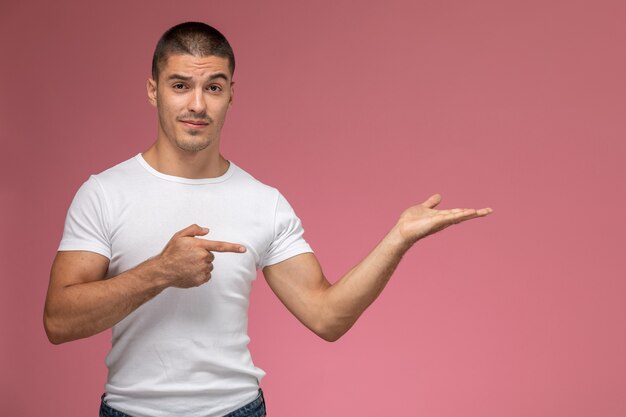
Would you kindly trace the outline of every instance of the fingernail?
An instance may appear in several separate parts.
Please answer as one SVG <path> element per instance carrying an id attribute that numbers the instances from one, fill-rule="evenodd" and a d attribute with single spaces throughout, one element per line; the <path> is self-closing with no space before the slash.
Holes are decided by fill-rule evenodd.
<path id="1" fill-rule="evenodd" d="M 246 252 L 246 248 L 242 246 L 242 247 L 239 248 L 239 252 L 243 253 Z"/>

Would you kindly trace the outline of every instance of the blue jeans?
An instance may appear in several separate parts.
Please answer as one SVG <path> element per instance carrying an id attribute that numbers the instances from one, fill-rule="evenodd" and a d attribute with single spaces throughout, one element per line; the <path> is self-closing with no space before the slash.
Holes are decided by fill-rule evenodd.
<path id="1" fill-rule="evenodd" d="M 259 389 L 259 394 L 255 400 L 228 414 L 223 417 L 266 417 L 266 410 L 264 397 L 261 389 Z M 99 417 L 133 417 L 112 408 L 105 403 L 103 394 L 100 408 Z"/>

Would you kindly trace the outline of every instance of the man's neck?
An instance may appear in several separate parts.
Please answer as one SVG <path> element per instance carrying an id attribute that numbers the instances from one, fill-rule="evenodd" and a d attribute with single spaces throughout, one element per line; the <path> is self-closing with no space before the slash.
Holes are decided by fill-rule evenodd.
<path id="1" fill-rule="evenodd" d="M 215 178 L 224 175 L 228 169 L 230 164 L 218 151 L 209 148 L 196 152 L 192 152 L 176 149 L 166 146 L 161 146 L 157 141 L 149 149 L 142 153 L 144 160 L 154 169 L 164 174 L 179 177 L 192 179 L 211 178 Z"/>

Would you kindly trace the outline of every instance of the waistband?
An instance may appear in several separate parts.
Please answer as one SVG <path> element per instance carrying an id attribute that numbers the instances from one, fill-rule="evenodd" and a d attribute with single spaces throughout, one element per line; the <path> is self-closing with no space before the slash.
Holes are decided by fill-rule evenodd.
<path id="1" fill-rule="evenodd" d="M 266 417 L 266 409 L 265 402 L 262 390 L 259 387 L 259 393 L 256 399 L 224 416 L 225 417 Z M 105 394 L 103 394 L 101 398 L 100 412 L 99 417 L 133 417 L 130 415 L 126 414 L 111 407 L 104 401 Z"/>

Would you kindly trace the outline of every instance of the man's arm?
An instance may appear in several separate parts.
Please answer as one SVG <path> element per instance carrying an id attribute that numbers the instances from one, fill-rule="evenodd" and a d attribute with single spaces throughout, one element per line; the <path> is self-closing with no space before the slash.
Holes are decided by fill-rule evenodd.
<path id="1" fill-rule="evenodd" d="M 109 262 L 107 258 L 94 252 L 80 251 L 59 251 L 53 263 L 44 312 L 44 326 L 49 339 L 52 343 L 57 344 L 94 335 L 113 326 L 143 304 L 169 287 L 188 288 L 201 285 L 209 281 L 213 268 L 214 252 L 245 252 L 245 248 L 237 244 L 194 238 L 207 234 L 209 230 L 196 225 L 192 225 L 173 235 L 161 253 L 132 269 L 105 280 Z"/>
<path id="2" fill-rule="evenodd" d="M 378 296 L 382 291 L 405 253 L 416 241 L 456 223 L 487 215 L 493 211 L 488 208 L 478 210 L 470 209 L 435 210 L 441 199 L 441 195 L 433 195 L 423 203 L 410 208 L 403 212 L 398 222 L 368 256 L 333 285 L 327 281 L 315 256 L 309 253 L 296 256 L 279 263 L 265 267 L 263 271 L 269 285 L 278 297 L 293 314 L 306 326 L 325 340 L 335 341 L 349 330 L 363 312 Z"/>

